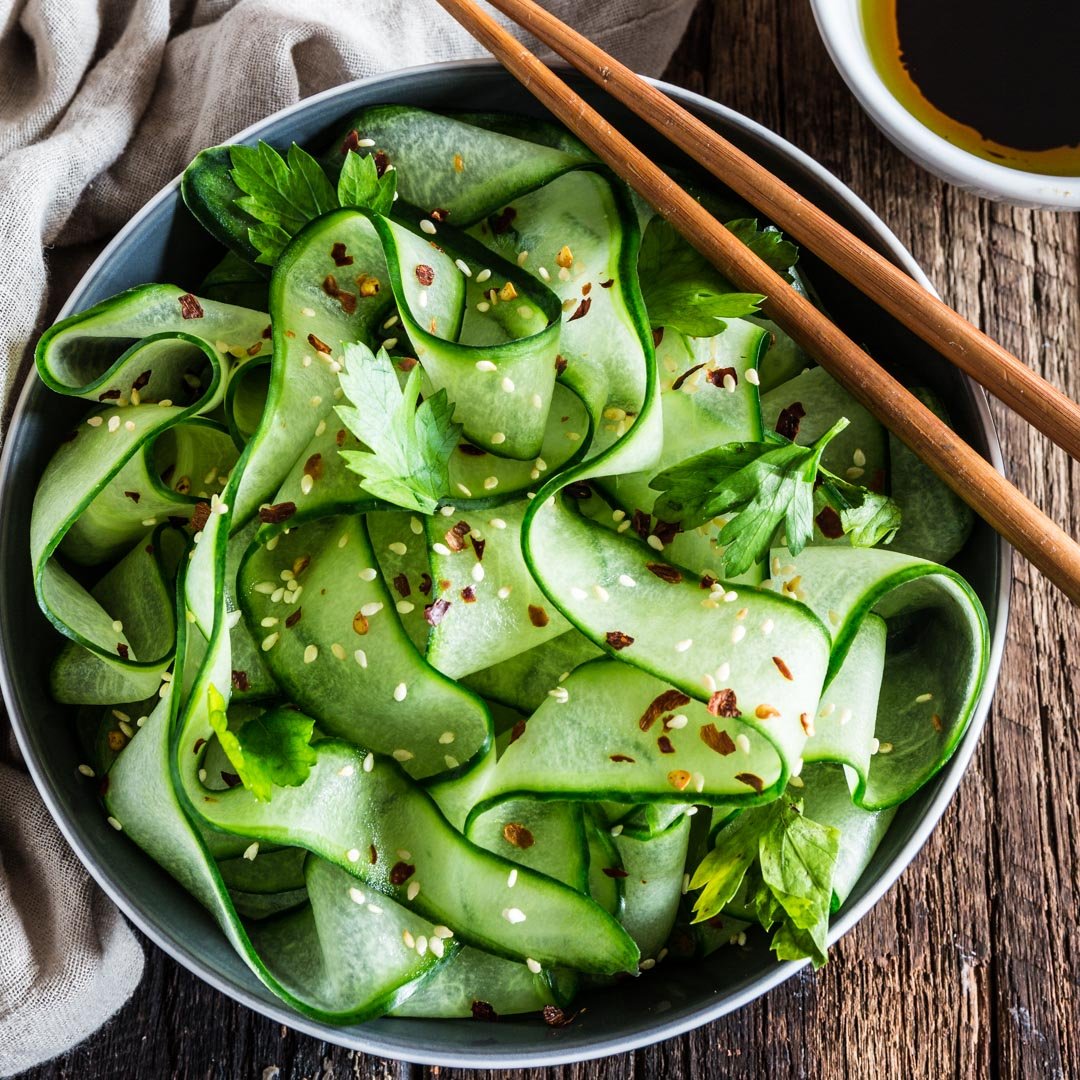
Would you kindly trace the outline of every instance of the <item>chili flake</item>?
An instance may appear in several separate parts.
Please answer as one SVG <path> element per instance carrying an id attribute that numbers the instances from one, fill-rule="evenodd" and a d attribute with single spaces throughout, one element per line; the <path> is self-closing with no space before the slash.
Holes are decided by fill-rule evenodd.
<path id="1" fill-rule="evenodd" d="M 681 583 L 683 579 L 680 571 L 670 565 L 652 562 L 646 562 L 646 569 L 665 582 L 672 584 L 677 584 Z"/>
<path id="2" fill-rule="evenodd" d="M 783 677 L 789 681 L 794 681 L 794 677 L 783 659 L 777 656 L 773 656 L 772 658 L 775 665 Z"/>
<path id="3" fill-rule="evenodd" d="M 182 318 L 186 320 L 203 318 L 205 313 L 197 298 L 192 293 L 186 293 L 178 298 L 181 310 Z"/>
<path id="4" fill-rule="evenodd" d="M 718 730 L 714 724 L 710 723 L 703 726 L 699 731 L 700 738 L 709 748 L 723 756 L 729 755 L 735 751 L 736 747 L 734 742 L 727 731 Z"/>
<path id="5" fill-rule="evenodd" d="M 815 519 L 818 527 L 823 536 L 830 539 L 837 539 L 843 536 L 844 532 L 840 516 L 832 506 L 825 506 Z"/>
<path id="6" fill-rule="evenodd" d="M 542 606 L 534 605 L 528 605 L 528 612 L 530 620 L 533 626 L 540 628 L 547 626 L 550 620 L 546 611 Z"/>
<path id="7" fill-rule="evenodd" d="M 426 264 L 418 264 L 415 268 L 415 272 L 417 280 L 423 286 L 429 286 L 433 284 L 435 276 L 434 268 Z"/>
<path id="8" fill-rule="evenodd" d="M 450 602 L 442 598 L 437 598 L 433 603 L 425 606 L 424 611 L 425 620 L 434 627 L 439 625 L 449 610 L 451 606 Z"/>
<path id="9" fill-rule="evenodd" d="M 399 886 L 409 879 L 415 872 L 415 865 L 410 864 L 403 861 L 397 861 L 391 869 L 389 875 L 389 881 L 391 885 Z"/>
<path id="10" fill-rule="evenodd" d="M 264 523 L 277 524 L 284 522 L 296 513 L 296 504 L 292 502 L 283 502 L 259 508 L 258 514 L 260 521 Z"/>
<path id="11" fill-rule="evenodd" d="M 649 705 L 638 721 L 639 728 L 643 731 L 648 731 L 655 721 L 665 713 L 671 712 L 691 702 L 689 696 L 676 689 L 670 689 L 657 696 Z"/>
<path id="12" fill-rule="evenodd" d="M 753 788 L 757 793 L 761 793 L 764 788 L 764 783 L 762 779 L 755 774 L 743 772 L 735 775 L 735 779 Z"/>
<path id="13" fill-rule="evenodd" d="M 347 254 L 347 246 L 342 242 L 335 242 L 332 247 L 331 252 L 331 257 L 338 267 L 348 266 L 354 264 L 354 258 Z"/>
<path id="14" fill-rule="evenodd" d="M 635 639 L 622 631 L 614 630 L 606 633 L 606 641 L 609 647 L 617 651 L 621 650 L 633 644 Z"/>
<path id="15" fill-rule="evenodd" d="M 317 351 L 327 355 L 331 354 L 332 350 L 327 344 L 322 341 L 313 333 L 308 333 L 307 338 L 310 345 Z"/>
<path id="16" fill-rule="evenodd" d="M 780 412 L 776 423 L 775 430 L 784 437 L 794 441 L 798 435 L 801 419 L 807 415 L 801 402 L 796 401 Z"/>
<path id="17" fill-rule="evenodd" d="M 707 707 L 710 714 L 720 717 L 733 718 L 740 715 L 737 705 L 736 696 L 732 689 L 720 689 L 713 693 L 710 698 Z"/>
<path id="18" fill-rule="evenodd" d="M 503 826 L 503 838 L 512 845 L 523 850 L 532 846 L 535 841 L 533 834 L 527 827 L 518 823 L 510 822 Z"/>

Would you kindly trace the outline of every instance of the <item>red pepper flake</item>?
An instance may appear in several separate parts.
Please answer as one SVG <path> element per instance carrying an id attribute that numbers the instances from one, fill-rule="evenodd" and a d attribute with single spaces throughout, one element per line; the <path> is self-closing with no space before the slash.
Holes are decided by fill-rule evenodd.
<path id="1" fill-rule="evenodd" d="M 186 320 L 203 318 L 205 313 L 197 298 L 192 293 L 186 293 L 178 298 L 181 310 L 182 318 Z"/>
<path id="2" fill-rule="evenodd" d="M 772 660 L 783 677 L 789 681 L 794 681 L 794 678 L 789 668 L 782 658 L 773 655 Z"/>
<path id="3" fill-rule="evenodd" d="M 506 207 L 500 214 L 491 216 L 488 220 L 493 233 L 497 236 L 506 233 L 511 227 L 513 222 L 517 215 L 516 210 L 512 207 Z"/>
<path id="4" fill-rule="evenodd" d="M 451 606 L 450 602 L 442 598 L 437 598 L 433 603 L 425 606 L 424 611 L 424 615 L 426 620 L 431 626 L 435 627 L 439 625 L 449 610 Z"/>
<path id="5" fill-rule="evenodd" d="M 438 585 L 440 592 L 444 592 L 451 587 L 451 581 L 444 579 L 440 579 Z"/>
<path id="6" fill-rule="evenodd" d="M 723 756 L 729 755 L 735 751 L 736 747 L 734 742 L 726 730 L 722 731 L 718 730 L 712 722 L 699 729 L 700 738 L 709 748 Z"/>
<path id="7" fill-rule="evenodd" d="M 446 533 L 444 538 L 447 547 L 454 552 L 459 552 L 463 550 L 465 546 L 465 539 L 471 531 L 471 527 L 468 522 L 463 520 L 458 522 Z"/>
<path id="8" fill-rule="evenodd" d="M 603 867 L 602 871 L 607 877 L 619 879 L 629 877 L 628 872 L 620 867 Z"/>
<path id="9" fill-rule="evenodd" d="M 780 711 L 772 706 L 764 703 L 758 705 L 755 710 L 755 716 L 759 719 L 764 720 L 777 717 L 781 715 Z"/>
<path id="10" fill-rule="evenodd" d="M 419 587 L 419 591 L 425 596 L 430 595 L 433 583 L 430 574 L 424 572 L 421 576 Z"/>
<path id="11" fill-rule="evenodd" d="M 340 153 L 344 156 L 350 152 L 359 150 L 359 135 L 357 129 L 352 129 L 347 134 L 342 142 L 340 149 Z"/>
<path id="12" fill-rule="evenodd" d="M 550 620 L 546 611 L 542 606 L 534 605 L 528 605 L 528 612 L 530 621 L 534 627 L 541 628 L 547 626 Z"/>
<path id="13" fill-rule="evenodd" d="M 936 732 L 941 733 L 944 729 L 942 718 L 935 712 L 931 717 L 932 726 L 933 726 Z"/>
<path id="14" fill-rule="evenodd" d="M 331 252 L 331 257 L 338 267 L 348 266 L 354 264 L 354 258 L 347 254 L 347 247 L 345 243 L 341 242 L 335 242 L 332 247 Z"/>
<path id="15" fill-rule="evenodd" d="M 344 446 L 347 439 L 347 432 L 344 428 L 338 430 L 335 436 L 335 443 L 338 448 L 340 448 Z"/>
<path id="16" fill-rule="evenodd" d="M 592 301 L 591 297 L 587 297 L 582 300 L 577 308 L 567 321 L 570 322 L 584 317 L 589 311 L 591 307 Z"/>
<path id="17" fill-rule="evenodd" d="M 610 756 L 610 761 L 617 763 L 636 763 L 636 759 L 630 756 L 623 754 L 614 754 Z"/>
<path id="18" fill-rule="evenodd" d="M 652 333 L 654 348 L 658 348 L 662 342 L 664 335 L 664 327 L 657 327 L 659 328 L 654 328 Z"/>
<path id="19" fill-rule="evenodd" d="M 711 590 L 717 582 L 716 578 L 709 574 L 706 573 L 701 576 L 699 583 L 699 587 L 705 590 Z"/>
<path id="20" fill-rule="evenodd" d="M 814 731 L 813 725 L 808 714 L 804 712 L 800 714 L 799 720 L 804 733 L 809 737 L 813 735 Z"/>
<path id="21" fill-rule="evenodd" d="M 445 222 L 450 216 L 451 212 L 444 208 L 437 208 L 432 209 L 429 216 L 435 221 L 439 223 Z"/>
<path id="22" fill-rule="evenodd" d="M 688 378 L 701 368 L 705 367 L 705 363 L 699 363 L 689 368 L 681 374 L 673 381 L 671 390 L 679 390 Z"/>
<path id="23" fill-rule="evenodd" d="M 825 506 L 815 519 L 819 529 L 823 536 L 830 539 L 837 539 L 843 536 L 844 532 L 840 516 L 832 506 Z"/>
<path id="24" fill-rule="evenodd" d="M 239 786 L 241 782 L 241 779 L 239 775 L 234 773 L 222 770 L 220 773 L 221 778 L 228 788 L 233 788 Z"/>
<path id="25" fill-rule="evenodd" d="M 555 365 L 556 375 L 558 376 L 564 373 L 567 367 L 567 360 L 560 354 L 556 356 Z"/>
<path id="26" fill-rule="evenodd" d="M 411 588 L 406 573 L 399 573 L 393 580 L 393 585 L 401 597 L 408 597 L 411 593 Z"/>
<path id="27" fill-rule="evenodd" d="M 142 372 L 134 381 L 132 385 L 132 389 L 138 390 L 142 391 L 149 382 L 151 377 L 151 370 L 149 369 Z"/>
<path id="28" fill-rule="evenodd" d="M 114 400 L 119 399 L 121 395 L 121 390 L 114 388 L 100 394 L 98 399 L 100 403 L 107 400 Z"/>
<path id="29" fill-rule="evenodd" d="M 259 354 L 263 347 L 263 342 L 261 339 L 254 342 L 252 345 L 247 348 L 246 352 L 249 357 L 253 357 Z"/>
<path id="30" fill-rule="evenodd" d="M 190 519 L 190 525 L 193 531 L 197 533 L 203 529 L 209 519 L 211 511 L 209 503 L 204 501 L 200 501 L 196 505 Z"/>
<path id="31" fill-rule="evenodd" d="M 633 644 L 635 639 L 622 631 L 614 630 L 606 633 L 606 641 L 608 646 L 614 650 L 619 651 Z"/>
<path id="32" fill-rule="evenodd" d="M 638 726 L 643 731 L 648 731 L 655 721 L 664 714 L 675 710 L 689 703 L 691 699 L 687 695 L 676 689 L 671 689 L 662 693 L 653 700 L 639 719 Z"/>
<path id="33" fill-rule="evenodd" d="M 269 323 L 263 330 L 261 334 L 261 338 L 268 340 L 272 337 L 272 328 Z"/>
<path id="34" fill-rule="evenodd" d="M 341 289 L 334 274 L 327 274 L 322 283 L 322 289 L 327 296 L 338 300 L 344 312 L 349 315 L 355 313 L 357 306 L 357 299 L 356 295 L 346 290 Z"/>
<path id="35" fill-rule="evenodd" d="M 509 844 L 523 850 L 533 846 L 535 839 L 531 831 L 523 825 L 515 822 L 509 822 L 503 826 L 503 837 Z"/>
<path id="36" fill-rule="evenodd" d="M 513 743 L 523 736 L 526 730 L 527 722 L 525 719 L 520 719 L 514 724 L 510 734 L 509 743 Z"/>
<path id="37" fill-rule="evenodd" d="M 542 1012 L 545 1023 L 549 1026 L 556 1027 L 565 1026 L 573 1022 L 574 1019 L 586 1010 L 582 1009 L 577 1013 L 567 1015 L 562 1009 L 557 1006 L 549 1004 L 544 1006 Z"/>
<path id="38" fill-rule="evenodd" d="M 592 284 L 587 282 L 582 287 L 581 291 L 583 296 L 587 297 L 591 291 Z"/>
<path id="39" fill-rule="evenodd" d="M 610 289 L 615 283 L 615 279 L 612 278 L 604 282 L 600 282 L 600 287 L 606 289 Z"/>
<path id="40" fill-rule="evenodd" d="M 302 618 L 302 607 L 299 607 L 288 616 L 287 616 L 284 624 L 287 629 L 293 628 Z"/>
<path id="41" fill-rule="evenodd" d="M 470 585 L 461 590 L 461 596 L 464 603 L 474 603 L 477 599 L 476 593 L 474 587 Z"/>
<path id="42" fill-rule="evenodd" d="M 391 869 L 389 873 L 389 883 L 395 886 L 399 886 L 412 877 L 415 872 L 415 865 L 407 863 L 403 861 L 398 861 Z"/>
<path id="43" fill-rule="evenodd" d="M 206 744 L 206 740 L 202 738 L 198 738 L 193 747 L 193 753 L 197 755 L 202 747 Z"/>
<path id="44" fill-rule="evenodd" d="M 740 715 L 734 690 L 728 689 L 719 689 L 711 695 L 707 707 L 709 713 L 715 716 L 729 718 L 734 718 Z"/>
<path id="45" fill-rule="evenodd" d="M 691 774 L 685 770 L 673 770 L 667 774 L 667 779 L 670 785 L 681 791 L 687 787 L 691 779 Z"/>
<path id="46" fill-rule="evenodd" d="M 719 388 L 723 388 L 725 376 L 729 375 L 733 378 L 735 385 L 738 385 L 738 373 L 734 367 L 724 367 L 715 369 L 709 372 L 707 376 L 708 381 L 713 385 Z"/>
<path id="47" fill-rule="evenodd" d="M 376 169 L 377 177 L 381 179 L 390 163 L 388 156 L 383 150 L 376 150 L 373 156 Z"/>
<path id="48" fill-rule="evenodd" d="M 682 530 L 680 524 L 676 522 L 667 522 L 658 519 L 656 524 L 652 531 L 661 541 L 665 545 L 672 543 L 675 538 Z"/>
<path id="49" fill-rule="evenodd" d="M 761 793 L 764 788 L 764 783 L 761 777 L 751 773 L 740 773 L 735 775 L 735 779 L 753 788 L 757 793 Z"/>
<path id="50" fill-rule="evenodd" d="M 354 280 L 361 298 L 367 299 L 375 296 L 379 294 L 381 287 L 379 279 L 371 274 L 364 273 L 357 276 Z"/>
<path id="51" fill-rule="evenodd" d="M 124 493 L 125 497 L 131 499 L 134 503 L 138 504 L 140 500 L 141 496 L 139 492 L 135 491 L 125 491 Z"/>
<path id="52" fill-rule="evenodd" d="M 885 474 L 884 470 L 879 468 L 874 470 L 870 481 L 867 489 L 877 494 L 883 493 L 885 488 Z"/>
<path id="53" fill-rule="evenodd" d="M 463 455 L 476 457 L 487 455 L 486 451 L 468 442 L 461 442 L 457 448 Z"/>
<path id="54" fill-rule="evenodd" d="M 435 273 L 433 268 L 426 264 L 418 264 L 415 268 L 416 277 L 420 285 L 425 286 L 429 286 L 433 284 L 435 277 Z"/>
<path id="55" fill-rule="evenodd" d="M 478 562 L 482 561 L 484 552 L 486 547 L 486 540 L 471 537 L 471 542 Z"/>
<path id="56" fill-rule="evenodd" d="M 287 520 L 295 514 L 297 505 L 293 502 L 284 502 L 261 507 L 258 512 L 259 520 L 264 523 L 279 524 Z"/>
<path id="57" fill-rule="evenodd" d="M 683 580 L 681 572 L 675 568 L 667 564 L 646 562 L 646 569 L 665 582 L 673 584 L 679 584 Z"/>
<path id="58" fill-rule="evenodd" d="M 330 346 L 323 342 L 313 333 L 308 333 L 307 338 L 310 345 L 317 351 L 327 355 L 332 353 Z"/>
<path id="59" fill-rule="evenodd" d="M 635 509 L 631 516 L 631 525 L 635 533 L 644 541 L 649 534 L 651 526 L 651 515 L 639 509 Z"/>
<path id="60" fill-rule="evenodd" d="M 116 647 L 118 655 L 122 658 L 127 659 L 129 655 L 129 649 L 127 645 L 123 643 L 117 643 Z"/>
<path id="61" fill-rule="evenodd" d="M 670 739 L 667 735 L 660 735 L 657 740 L 657 744 L 659 749 L 662 754 L 671 754 L 675 753 L 675 748 Z"/>
<path id="62" fill-rule="evenodd" d="M 471 1011 L 473 1020 L 493 1022 L 498 1021 L 498 1015 L 493 1007 L 490 1003 L 480 1000 L 474 1000 L 471 1004 Z"/>
<path id="63" fill-rule="evenodd" d="M 775 428 L 777 433 L 793 441 L 797 438 L 800 426 L 800 421 L 807 415 L 803 406 L 798 400 L 782 410 L 778 417 Z"/>
<path id="64" fill-rule="evenodd" d="M 584 500 L 590 498 L 592 494 L 592 490 L 589 484 L 584 481 L 577 481 L 569 484 L 565 489 L 568 496 L 577 500 Z"/>
<path id="65" fill-rule="evenodd" d="M 231 682 L 234 689 L 241 692 L 247 692 L 250 688 L 250 683 L 246 671 L 234 669 L 232 672 Z"/>
<path id="66" fill-rule="evenodd" d="M 323 463 L 321 453 L 315 453 L 308 458 L 303 467 L 303 474 L 310 476 L 313 480 L 317 480 L 323 475 Z"/>

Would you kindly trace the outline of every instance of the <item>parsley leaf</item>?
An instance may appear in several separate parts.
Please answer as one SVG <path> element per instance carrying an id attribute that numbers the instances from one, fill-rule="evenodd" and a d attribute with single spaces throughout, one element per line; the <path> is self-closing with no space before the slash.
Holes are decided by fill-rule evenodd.
<path id="1" fill-rule="evenodd" d="M 341 206 L 369 208 L 382 215 L 390 214 L 396 191 L 397 170 L 388 170 L 379 177 L 374 157 L 370 155 L 363 156 L 350 149 L 345 159 L 338 181 L 337 196 Z"/>
<path id="2" fill-rule="evenodd" d="M 314 726 L 314 720 L 291 709 L 280 708 L 271 710 L 248 721 L 235 732 L 227 727 L 226 702 L 214 686 L 209 689 L 210 722 L 228 759 L 246 788 L 260 801 L 270 801 L 273 786 L 296 787 L 306 780 L 318 757 L 310 744 Z"/>
<path id="3" fill-rule="evenodd" d="M 350 404 L 337 407 L 338 415 L 355 436 L 368 447 L 368 451 L 339 451 L 350 469 L 362 477 L 361 486 L 373 496 L 424 514 L 434 513 L 441 497 L 449 493 L 449 459 L 460 438 L 461 426 L 452 420 L 454 408 L 443 389 L 418 405 L 421 370 L 418 365 L 412 368 L 402 390 L 397 373 L 384 349 L 376 355 L 360 343 L 345 344 L 340 384 Z"/>
<path id="4" fill-rule="evenodd" d="M 235 200 L 237 206 L 259 223 L 249 228 L 249 238 L 258 251 L 257 262 L 272 265 L 292 237 L 309 222 L 322 214 L 342 207 L 368 207 L 381 214 L 389 214 L 396 188 L 396 171 L 388 171 L 380 178 L 373 158 L 350 151 L 345 160 L 336 191 L 319 162 L 295 143 L 289 148 L 286 159 L 264 141 L 254 148 L 236 144 L 230 151 L 232 181 L 246 194 Z"/>
<path id="5" fill-rule="evenodd" d="M 656 218 L 649 225 L 642 240 L 638 268 L 643 297 L 652 326 L 671 328 L 695 337 L 713 337 L 724 329 L 723 318 L 737 318 L 756 313 L 763 295 L 741 293 L 663 218 Z"/>
<path id="6" fill-rule="evenodd" d="M 776 532 L 783 521 L 789 550 L 796 556 L 812 538 L 814 518 L 814 486 L 824 448 L 849 422 L 843 417 L 809 447 L 791 443 L 734 443 L 722 445 L 686 460 L 654 477 L 649 486 L 662 492 L 652 511 L 662 521 L 679 523 L 687 531 L 719 515 L 738 514 L 724 525 L 716 539 L 724 548 L 724 575 L 731 577 L 741 574 L 767 553 Z"/>
<path id="7" fill-rule="evenodd" d="M 705 921 L 717 915 L 742 889 L 746 903 L 766 930 L 779 923 L 771 944 L 780 959 L 811 958 L 817 967 L 826 961 L 826 939 L 832 896 L 832 879 L 839 852 L 839 830 L 807 819 L 802 812 L 802 803 L 782 798 L 770 804 L 745 810 L 719 832 L 716 845 L 697 867 L 689 887 L 702 890 L 694 904 L 695 922 Z"/>
<path id="8" fill-rule="evenodd" d="M 825 482 L 818 489 L 819 499 L 838 513 L 843 531 L 849 538 L 853 547 L 870 547 L 891 542 L 902 523 L 901 510 L 894 500 L 885 495 L 851 483 L 821 468 L 821 475 Z"/>
<path id="9" fill-rule="evenodd" d="M 668 327 L 695 337 L 712 337 L 725 329 L 723 319 L 757 314 L 763 295 L 740 292 L 663 218 L 656 218 L 650 223 L 643 237 L 639 259 L 639 278 L 651 325 Z M 784 275 L 797 259 L 797 248 L 771 227 L 760 231 L 754 219 L 736 219 L 725 224 L 730 231 L 773 269 Z"/>

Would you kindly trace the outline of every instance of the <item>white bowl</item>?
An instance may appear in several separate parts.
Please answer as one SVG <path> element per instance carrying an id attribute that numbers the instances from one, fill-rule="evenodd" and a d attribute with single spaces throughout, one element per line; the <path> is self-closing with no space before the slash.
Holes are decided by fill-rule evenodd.
<path id="1" fill-rule="evenodd" d="M 874 64 L 866 39 L 861 12 L 861 0 L 810 0 L 819 31 L 833 62 L 860 103 L 884 134 L 908 156 L 943 179 L 975 194 L 1033 208 L 1080 210 L 1080 177 L 1058 177 L 1032 173 L 996 164 L 960 148 L 932 131 L 910 113 L 889 90 Z"/>

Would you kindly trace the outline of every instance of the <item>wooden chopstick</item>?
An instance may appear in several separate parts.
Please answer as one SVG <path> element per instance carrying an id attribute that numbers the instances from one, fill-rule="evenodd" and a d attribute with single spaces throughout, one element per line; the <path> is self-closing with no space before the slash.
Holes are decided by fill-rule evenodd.
<path id="1" fill-rule="evenodd" d="M 908 445 L 943 481 L 1073 601 L 1080 604 L 1080 546 L 846 335 L 737 239 L 504 28 L 469 0 L 439 0 L 440 4 L 505 66 L 528 90 L 676 228 L 696 248 L 740 288 L 766 295 L 763 311 L 794 338 L 866 408 Z"/>
<path id="2" fill-rule="evenodd" d="M 1080 460 L 1080 406 L 880 254 L 700 120 L 532 0 L 489 0 L 492 6 L 509 16 L 639 116 L 935 349 L 1072 456 Z"/>

